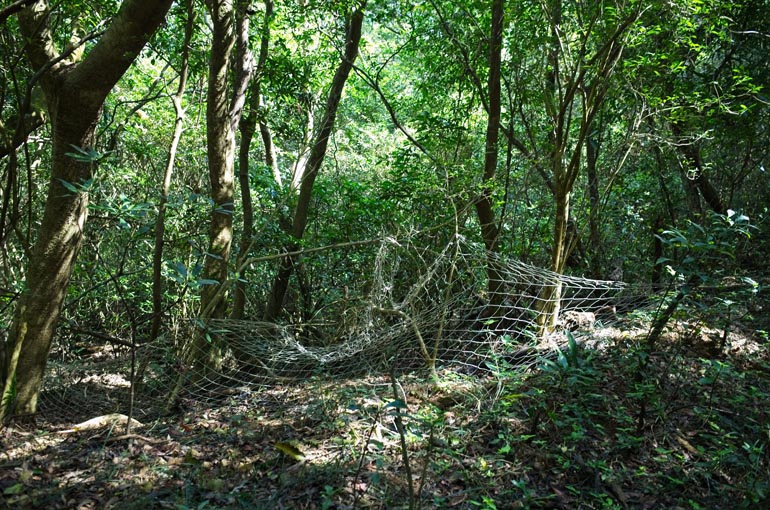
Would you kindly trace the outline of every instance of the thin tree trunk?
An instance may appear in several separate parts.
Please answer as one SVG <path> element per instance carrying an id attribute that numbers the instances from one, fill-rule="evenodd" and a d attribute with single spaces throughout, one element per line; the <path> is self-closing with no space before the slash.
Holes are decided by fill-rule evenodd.
<path id="1" fill-rule="evenodd" d="M 491 0 L 491 26 L 488 83 L 488 119 L 485 143 L 485 149 L 483 181 L 482 191 L 475 204 L 483 241 L 488 252 L 487 265 L 488 289 L 491 308 L 488 312 L 491 316 L 497 316 L 497 306 L 502 302 L 504 295 L 503 289 L 504 281 L 500 273 L 498 259 L 493 255 L 497 250 L 497 246 L 499 234 L 496 224 L 494 211 L 492 203 L 492 189 L 491 185 L 496 173 L 498 158 L 498 148 L 501 111 L 501 58 L 504 17 L 504 0 Z"/>
<path id="2" fill-rule="evenodd" d="M 678 123 L 672 123 L 672 131 L 676 139 L 678 149 L 686 165 L 682 165 L 681 174 L 691 211 L 699 216 L 703 213 L 700 204 L 700 197 L 702 197 L 706 204 L 715 212 L 719 214 L 726 214 L 726 208 L 717 189 L 713 185 L 706 174 L 700 150 L 697 145 L 686 140 L 683 134 L 682 126 Z"/>
<path id="3" fill-rule="evenodd" d="M 662 265 L 659 261 L 663 256 L 663 242 L 659 236 L 660 236 L 664 226 L 664 218 L 662 213 L 658 213 L 655 218 L 652 228 L 653 240 L 653 249 L 651 281 L 652 289 L 655 293 L 662 289 Z"/>
<path id="4" fill-rule="evenodd" d="M 187 4 L 185 31 L 183 45 L 179 79 L 176 92 L 171 98 L 175 113 L 175 122 L 161 189 L 155 231 L 155 242 L 153 254 L 153 271 L 152 292 L 153 314 L 149 342 L 153 341 L 158 337 L 162 323 L 163 295 L 162 266 L 163 259 L 166 211 L 178 145 L 183 131 L 184 111 L 182 104 L 185 92 L 189 69 L 190 42 L 192 38 L 195 19 L 195 12 L 192 0 L 186 0 Z"/>
<path id="5" fill-rule="evenodd" d="M 569 249 L 566 242 L 570 205 L 570 193 L 558 188 L 555 195 L 556 211 L 554 223 L 554 236 L 551 255 L 552 263 L 551 269 L 557 276 L 563 273 Z M 546 283 L 541 293 L 539 307 L 540 313 L 538 320 L 542 335 L 554 327 L 559 316 L 562 287 L 561 279 Z"/>
<path id="6" fill-rule="evenodd" d="M 252 141 L 261 115 L 259 110 L 261 105 L 261 82 L 265 64 L 268 56 L 270 23 L 273 13 L 273 0 L 265 0 L 265 13 L 259 54 L 252 83 L 249 100 L 249 114 L 242 119 L 239 126 L 241 137 L 239 149 L 239 181 L 243 214 L 243 231 L 239 246 L 239 252 L 237 267 L 243 267 L 238 276 L 233 303 L 233 309 L 230 315 L 232 319 L 243 319 L 246 302 L 246 268 L 243 263 L 247 258 L 254 240 L 254 213 L 249 180 L 249 154 Z M 269 130 L 264 122 L 259 122 L 264 144 L 265 156 L 265 162 L 271 169 L 276 182 L 280 187 L 280 179 Z M 264 139 L 267 132 L 267 140 Z"/>
<path id="7" fill-rule="evenodd" d="M 676 311 L 679 306 L 690 293 L 694 289 L 698 287 L 699 281 L 698 275 L 693 275 L 687 281 L 678 291 L 664 309 L 658 311 L 646 340 L 648 349 L 654 349 L 666 325 Z"/>
<path id="8" fill-rule="evenodd" d="M 592 278 L 599 279 L 601 276 L 602 256 L 601 235 L 599 226 L 600 220 L 599 212 L 600 202 L 599 180 L 597 166 L 599 150 L 599 141 L 598 137 L 591 136 L 586 145 L 586 160 L 590 211 L 589 216 L 589 232 L 590 250 L 589 269 Z"/>
<path id="9" fill-rule="evenodd" d="M 560 61 L 561 47 L 561 36 L 559 32 L 561 28 L 562 10 L 561 0 L 551 0 L 548 4 L 551 38 L 547 58 L 547 66 L 545 85 L 545 109 L 551 124 L 548 135 L 549 141 L 549 160 L 552 178 L 552 188 L 556 209 L 554 224 L 551 259 L 551 269 L 558 274 L 563 247 L 566 236 L 566 222 L 568 210 L 565 206 L 565 199 L 568 200 L 569 194 L 564 192 L 568 178 L 564 162 L 565 144 L 565 112 L 568 106 L 561 92 L 562 81 Z M 559 310 L 560 282 L 558 281 L 546 282 L 539 294 L 537 302 L 539 334 L 544 334 L 554 326 Z"/>
<path id="10" fill-rule="evenodd" d="M 320 128 L 311 149 L 306 170 L 300 186 L 300 190 L 291 230 L 292 240 L 287 247 L 286 252 L 295 252 L 299 247 L 299 242 L 303 237 L 307 223 L 314 182 L 319 172 L 325 156 L 329 138 L 334 127 L 337 112 L 343 89 L 358 53 L 366 1 L 362 1 L 349 17 L 346 36 L 344 55 L 333 79 Z M 283 258 L 274 282 L 265 311 L 264 318 L 267 322 L 275 320 L 281 312 L 289 281 L 298 257 L 293 255 Z"/>
<path id="11" fill-rule="evenodd" d="M 248 118 L 240 123 L 239 130 L 241 134 L 238 157 L 239 165 L 238 176 L 241 198 L 241 205 L 243 213 L 243 227 L 238 251 L 237 267 L 241 267 L 243 263 L 248 257 L 248 253 L 253 243 L 254 231 L 254 217 L 253 202 L 250 189 L 249 168 L 250 148 L 256 129 L 256 120 Z M 233 307 L 229 317 L 235 319 L 242 319 L 244 314 L 246 302 L 246 267 L 239 272 L 235 287 L 234 292 Z M 253 105 L 254 101 L 250 101 Z"/>
<path id="12" fill-rule="evenodd" d="M 663 152 L 658 144 L 652 144 L 652 148 L 656 164 L 656 170 L 661 193 L 663 197 L 666 208 L 666 213 L 671 224 L 671 225 L 675 225 L 677 215 L 672 202 L 670 193 L 665 180 L 666 169 Z M 654 132 L 655 127 L 652 119 L 649 119 L 650 130 Z"/>
<path id="13" fill-rule="evenodd" d="M 306 121 L 303 138 L 303 143 L 301 144 L 299 152 L 292 168 L 291 177 L 291 186 L 290 191 L 294 192 L 299 189 L 307 171 L 308 165 L 312 150 L 314 130 L 315 130 L 315 100 L 309 98 L 306 105 Z M 309 92 L 308 96 L 312 96 Z"/>
<path id="14" fill-rule="evenodd" d="M 20 12 L 19 19 L 22 31 L 27 41 L 27 55 L 34 69 L 43 72 L 41 81 L 52 126 L 53 143 L 51 161 L 51 178 L 42 221 L 26 274 L 25 290 L 18 303 L 14 322 L 8 338 L 7 361 L 2 370 L 3 392 L 0 401 L 0 422 L 13 414 L 34 416 L 49 352 L 69 281 L 83 240 L 83 231 L 87 217 L 88 195 L 86 187 L 74 192 L 66 186 L 84 186 L 92 177 L 96 162 L 69 156 L 74 148 L 93 149 L 95 145 L 95 131 L 105 99 L 163 20 L 170 5 L 171 0 L 125 0 L 101 38 L 78 65 L 67 65 L 55 49 L 54 38 L 49 22 L 49 4 L 43 0 L 37 0 Z"/>
<path id="15" fill-rule="evenodd" d="M 273 141 L 272 134 L 265 120 L 259 120 L 259 128 L 265 153 L 265 163 L 271 170 L 275 183 L 279 188 L 283 188 L 283 180 L 278 165 L 275 148 Z"/>
<path id="16" fill-rule="evenodd" d="M 546 77 L 545 108 L 551 122 L 549 160 L 553 177 L 553 192 L 555 203 L 554 235 L 551 258 L 551 268 L 557 275 L 563 273 L 569 253 L 575 243 L 566 243 L 570 210 L 570 197 L 582 166 L 583 148 L 588 140 L 596 116 L 602 108 L 613 72 L 622 55 L 623 46 L 619 40 L 636 18 L 637 14 L 632 15 L 619 24 L 610 38 L 603 42 L 592 58 L 583 53 L 588 45 L 583 44 L 579 53 L 574 56 L 581 65 L 564 66 L 561 59 L 572 57 L 563 51 L 562 16 L 562 0 L 551 0 L 547 7 L 550 24 L 551 36 Z M 561 284 L 559 279 L 545 286 L 540 294 L 538 302 L 540 334 L 545 333 L 555 325 L 560 310 Z M 574 112 L 581 112 L 576 130 L 572 125 Z M 587 76 L 590 69 L 594 76 Z"/>

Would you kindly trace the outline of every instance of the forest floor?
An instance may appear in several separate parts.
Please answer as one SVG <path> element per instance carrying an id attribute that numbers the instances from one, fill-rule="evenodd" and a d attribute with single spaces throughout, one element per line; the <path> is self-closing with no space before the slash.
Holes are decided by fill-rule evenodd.
<path id="1" fill-rule="evenodd" d="M 396 509 L 407 508 L 490 509 L 770 509 L 770 345 L 765 338 L 733 332 L 722 350 L 718 331 L 679 326 L 652 352 L 632 336 L 613 339 L 600 351 L 573 345 L 526 371 L 505 365 L 482 377 L 442 370 L 438 385 L 414 375 L 386 376 L 331 381 L 321 380 L 230 395 L 225 406 L 192 407 L 173 416 L 134 427 L 128 434 L 119 426 L 64 432 L 65 425 L 40 422 L 34 427 L 12 426 L 0 432 L 0 508 L 19 509 Z"/>

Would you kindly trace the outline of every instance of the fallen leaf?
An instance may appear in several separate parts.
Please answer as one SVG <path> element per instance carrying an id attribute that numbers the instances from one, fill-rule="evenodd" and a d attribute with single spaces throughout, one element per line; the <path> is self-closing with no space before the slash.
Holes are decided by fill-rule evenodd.
<path id="1" fill-rule="evenodd" d="M 304 459 L 305 455 L 303 452 L 296 447 L 286 442 L 276 442 L 274 446 L 279 451 L 285 455 L 297 461 L 300 461 Z"/>

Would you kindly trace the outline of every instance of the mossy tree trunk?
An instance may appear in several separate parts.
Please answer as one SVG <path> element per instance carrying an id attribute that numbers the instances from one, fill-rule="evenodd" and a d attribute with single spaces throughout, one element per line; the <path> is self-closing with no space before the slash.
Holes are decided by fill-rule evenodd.
<path id="1" fill-rule="evenodd" d="M 223 317 L 226 304 L 219 287 L 227 280 L 227 270 L 233 235 L 233 220 L 235 132 L 231 125 L 230 104 L 230 64 L 236 39 L 234 0 L 208 0 L 207 4 L 213 28 L 209 60 L 206 114 L 207 151 L 209 178 L 213 208 L 210 221 L 209 244 L 204 263 L 203 278 L 207 283 L 203 287 L 201 303 L 201 315 L 208 317 Z"/>
<path id="2" fill-rule="evenodd" d="M 206 116 L 207 122 L 207 150 L 209 177 L 213 206 L 210 223 L 209 244 L 204 263 L 203 276 L 205 283 L 202 290 L 200 316 L 202 320 L 225 317 L 227 306 L 226 294 L 228 282 L 228 267 L 233 239 L 235 142 L 235 136 L 245 104 L 247 89 L 253 73 L 253 56 L 249 48 L 249 31 L 248 0 L 208 0 L 206 4 L 210 14 L 213 28 L 209 67 Z M 221 346 L 210 343 L 206 336 L 201 334 L 196 336 L 191 354 L 191 361 L 196 367 L 196 377 L 204 375 L 211 369 L 217 369 L 221 363 Z"/>

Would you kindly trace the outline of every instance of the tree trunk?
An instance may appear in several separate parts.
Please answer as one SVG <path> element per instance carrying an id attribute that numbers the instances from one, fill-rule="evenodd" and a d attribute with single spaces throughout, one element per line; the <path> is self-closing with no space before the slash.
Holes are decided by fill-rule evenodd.
<path id="1" fill-rule="evenodd" d="M 672 131 L 677 140 L 677 145 L 685 163 L 682 167 L 682 179 L 689 200 L 691 211 L 697 215 L 702 215 L 699 198 L 702 197 L 706 204 L 715 212 L 719 214 L 726 214 L 726 208 L 717 189 L 713 186 L 705 172 L 705 168 L 699 147 L 693 143 L 686 140 L 683 134 L 682 126 L 678 123 L 672 123 Z M 698 205 L 695 207 L 696 201 Z"/>
<path id="2" fill-rule="evenodd" d="M 224 318 L 227 304 L 225 297 L 229 260 L 233 236 L 235 134 L 244 107 L 247 88 L 253 72 L 252 56 L 248 48 L 248 17 L 246 9 L 249 0 L 238 0 L 237 13 L 232 0 L 211 0 L 207 2 L 213 24 L 212 43 L 209 64 L 209 79 L 207 97 L 207 152 L 211 195 L 214 205 L 211 216 L 209 246 L 204 265 L 203 278 L 207 284 L 203 286 L 200 315 L 204 318 Z M 232 69 L 234 77 L 233 91 L 231 95 L 229 75 Z M 233 68 L 231 68 L 231 59 L 234 47 L 236 51 Z"/>
<path id="3" fill-rule="evenodd" d="M 603 249 L 601 245 L 601 235 L 599 226 L 600 220 L 599 213 L 600 201 L 599 180 L 597 167 L 600 140 L 595 136 L 590 136 L 586 148 L 586 160 L 590 211 L 589 216 L 589 233 L 590 249 L 589 270 L 592 278 L 598 279 L 601 277 L 602 255 Z"/>
<path id="4" fill-rule="evenodd" d="M 679 173 L 680 178 L 684 190 L 687 206 L 690 213 L 690 217 L 696 221 L 703 216 L 703 210 L 699 194 L 695 182 L 689 177 L 687 169 L 685 166 L 680 164 Z"/>
<path id="5" fill-rule="evenodd" d="M 655 158 L 656 166 L 656 171 L 661 193 L 663 197 L 668 218 L 671 225 L 675 225 L 677 216 L 665 178 L 666 176 L 666 165 L 664 161 L 664 156 L 660 146 L 656 144 L 652 144 L 652 150 Z M 654 131 L 655 127 L 652 119 L 649 119 L 650 130 Z"/>
<path id="6" fill-rule="evenodd" d="M 44 72 L 41 81 L 52 126 L 53 137 L 51 178 L 42 222 L 28 267 L 25 290 L 18 303 L 13 325 L 7 341 L 6 365 L 2 367 L 3 393 L 0 402 L 0 420 L 7 419 L 11 414 L 34 416 L 48 356 L 71 274 L 82 243 L 88 203 L 87 186 L 93 175 L 95 161 L 69 155 L 76 148 L 92 151 L 95 144 L 95 131 L 105 98 L 136 57 L 163 20 L 170 5 L 170 0 L 125 0 L 108 29 L 79 65 L 67 63 L 56 53 L 47 1 L 38 0 L 20 12 L 19 19 L 22 32 L 28 41 L 27 54 L 33 68 Z M 70 191 L 71 186 L 80 187 L 77 192 Z"/>
<path id="7" fill-rule="evenodd" d="M 569 196 L 569 190 L 566 184 L 569 178 L 564 160 L 567 143 L 565 131 L 565 112 L 569 105 L 562 92 L 564 78 L 561 74 L 560 56 L 562 47 L 561 42 L 562 0 L 549 0 L 548 5 L 550 28 L 550 45 L 548 53 L 545 86 L 545 109 L 551 123 L 548 135 L 549 147 L 548 155 L 552 178 L 552 188 L 556 209 L 551 258 L 551 270 L 559 274 L 563 266 L 561 260 L 565 240 L 568 215 L 567 201 Z M 555 324 L 559 311 L 559 304 L 561 289 L 560 281 L 545 282 L 539 294 L 537 304 L 539 333 L 542 335 L 548 332 Z"/>
<path id="8" fill-rule="evenodd" d="M 283 188 L 283 180 L 278 165 L 275 147 L 272 137 L 272 134 L 267 124 L 264 120 L 259 120 L 259 128 L 261 136 L 263 142 L 265 163 L 271 170 L 275 183 L 279 188 Z"/>
<path id="9" fill-rule="evenodd" d="M 687 154 L 689 154 L 688 158 L 694 163 L 696 170 L 694 181 L 697 188 L 704 200 L 715 213 L 722 214 L 726 214 L 726 209 L 718 190 L 713 186 L 705 171 L 699 148 L 690 146 L 692 147 L 681 149 Z"/>
<path id="10" fill-rule="evenodd" d="M 243 227 L 239 247 L 237 266 L 239 268 L 238 279 L 235 285 L 233 307 L 229 317 L 237 320 L 243 318 L 247 298 L 245 277 L 247 268 L 240 269 L 243 263 L 248 257 L 248 253 L 253 243 L 254 231 L 254 215 L 253 202 L 250 189 L 249 168 L 250 148 L 256 129 L 256 120 L 248 118 L 240 123 L 239 130 L 241 135 L 238 158 L 239 164 L 238 177 L 241 194 L 241 205 L 243 212 Z"/>
<path id="11" fill-rule="evenodd" d="M 291 172 L 290 191 L 294 192 L 299 189 L 307 171 L 313 140 L 315 121 L 315 101 L 311 93 L 307 93 L 308 99 L 306 102 L 306 121 L 303 136 L 303 140 L 299 150 Z"/>
<path id="12" fill-rule="evenodd" d="M 0 9 L 0 23 L 5 24 L 6 20 L 11 16 L 17 13 L 27 6 L 35 2 L 37 0 L 18 0 L 7 6 Z"/>
<path id="13" fill-rule="evenodd" d="M 175 113 L 175 123 L 162 183 L 155 230 L 155 242 L 153 254 L 153 271 L 152 292 L 153 314 L 149 342 L 153 341 L 159 336 L 163 315 L 163 295 L 162 269 L 165 229 L 165 218 L 172 176 L 174 168 L 177 149 L 183 131 L 184 111 L 182 104 L 186 88 L 189 66 L 190 42 L 192 38 L 195 18 L 195 12 L 192 0 L 186 0 L 187 4 L 185 31 L 179 77 L 176 93 L 171 97 Z"/>
<path id="14" fill-rule="evenodd" d="M 487 313 L 492 317 L 498 316 L 497 308 L 504 298 L 504 281 L 499 269 L 499 262 L 494 254 L 497 250 L 499 233 L 492 203 L 492 182 L 495 176 L 498 159 L 498 148 L 501 111 L 501 57 L 504 16 L 504 0 L 491 0 L 491 28 L 488 83 L 488 119 L 485 143 L 484 172 L 482 179 L 483 183 L 481 193 L 475 203 L 483 241 L 488 254 L 487 261 L 487 272 L 490 309 Z"/>
<path id="15" fill-rule="evenodd" d="M 550 47 L 548 52 L 544 103 L 546 112 L 552 125 L 549 134 L 549 161 L 553 178 L 553 191 L 555 206 L 554 235 L 551 258 L 551 268 L 557 275 L 563 273 L 567 259 L 575 243 L 566 243 L 570 210 L 570 196 L 582 167 L 583 148 L 589 140 L 596 116 L 603 106 L 612 74 L 621 57 L 623 48 L 621 37 L 636 18 L 637 14 L 630 16 L 617 26 L 609 39 L 603 41 L 593 56 L 581 53 L 587 46 L 588 39 L 584 40 L 575 65 L 565 65 L 563 59 L 572 57 L 563 49 L 569 46 L 562 32 L 562 0 L 550 0 L 546 7 L 550 25 Z M 541 335 L 554 326 L 558 318 L 561 294 L 561 284 L 558 279 L 544 286 L 539 297 L 538 309 L 540 313 L 538 320 Z"/>
<path id="16" fill-rule="evenodd" d="M 207 4 L 213 24 L 212 44 L 209 62 L 209 77 L 207 97 L 207 152 L 211 194 L 214 204 L 210 224 L 209 245 L 204 264 L 203 274 L 204 284 L 201 297 L 200 317 L 204 322 L 211 318 L 223 318 L 226 314 L 227 302 L 225 297 L 228 284 L 228 268 L 233 236 L 235 134 L 245 103 L 246 92 L 253 72 L 252 56 L 248 46 L 248 0 L 237 0 L 237 9 L 232 0 L 208 0 Z M 202 334 L 197 334 L 193 341 L 189 359 L 195 368 L 194 378 L 199 379 L 222 365 L 222 346 L 212 343 Z M 233 75 L 232 95 L 230 91 L 230 71 Z M 232 55 L 234 47 L 237 51 L 233 60 Z"/>
<path id="17" fill-rule="evenodd" d="M 664 227 L 664 218 L 662 213 L 658 213 L 655 218 L 652 228 L 653 240 L 652 267 L 651 280 L 652 290 L 655 292 L 662 290 L 662 272 L 663 266 L 659 261 L 663 256 L 663 242 L 660 237 L 660 235 Z"/>
<path id="18" fill-rule="evenodd" d="M 265 13 L 260 46 L 260 51 L 251 88 L 249 114 L 240 121 L 239 129 L 241 134 L 239 150 L 239 181 L 243 213 L 243 230 L 239 247 L 238 265 L 239 271 L 233 304 L 233 309 L 230 316 L 234 319 L 243 319 L 247 296 L 245 277 L 247 267 L 242 267 L 254 242 L 254 213 L 249 180 L 249 156 L 250 148 L 260 116 L 261 96 L 261 80 L 268 54 L 270 21 L 273 13 L 273 0 L 265 0 Z M 259 122 L 264 144 L 266 166 L 270 167 L 277 185 L 281 183 L 269 130 L 264 122 Z"/>
<path id="19" fill-rule="evenodd" d="M 233 233 L 233 222 L 235 131 L 231 128 L 229 75 L 231 55 L 236 41 L 233 0 L 211 0 L 206 3 L 210 14 L 213 27 L 209 66 L 206 118 L 207 130 L 207 148 L 209 179 L 214 207 L 211 213 L 209 239 L 209 244 L 204 263 L 203 278 L 207 284 L 203 286 L 201 302 L 201 317 L 221 318 L 225 316 L 226 301 L 222 295 L 220 287 L 226 280 Z"/>
<path id="20" fill-rule="evenodd" d="M 551 255 L 552 263 L 551 270 L 558 275 L 562 274 L 564 269 L 569 250 L 569 247 L 566 242 L 570 207 L 570 192 L 559 188 L 554 196 L 556 204 L 556 211 L 554 223 L 554 236 Z M 560 312 L 560 303 L 562 287 L 561 280 L 556 280 L 551 282 L 547 282 L 540 294 L 538 323 L 542 334 L 546 333 L 554 327 Z"/>
<path id="21" fill-rule="evenodd" d="M 362 1 L 350 16 L 347 25 L 344 55 L 333 79 L 320 128 L 312 146 L 306 169 L 300 185 L 300 191 L 291 230 L 292 241 L 286 248 L 286 252 L 293 252 L 297 250 L 306 228 L 314 183 L 324 159 L 330 135 L 334 127 L 337 111 L 344 86 L 357 56 L 366 2 Z M 281 312 L 289 281 L 298 257 L 293 255 L 283 258 L 274 282 L 265 311 L 264 318 L 267 322 L 275 320 Z"/>

